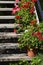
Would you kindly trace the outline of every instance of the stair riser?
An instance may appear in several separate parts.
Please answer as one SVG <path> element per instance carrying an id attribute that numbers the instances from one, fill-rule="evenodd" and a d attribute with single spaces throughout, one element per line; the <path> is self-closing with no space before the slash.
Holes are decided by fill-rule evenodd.
<path id="1" fill-rule="evenodd" d="M 8 38 L 6 39 L 0 39 L 0 43 L 18 43 L 18 38 Z"/>
<path id="2" fill-rule="evenodd" d="M 12 15 L 12 11 L 0 11 L 0 16 L 5 16 L 8 15 L 6 16 Z"/>
<path id="3" fill-rule="evenodd" d="M 0 19 L 0 24 L 4 24 L 15 23 L 15 20 L 13 19 L 8 20 L 10 19 Z"/>
<path id="4" fill-rule="evenodd" d="M 13 32 L 14 30 L 14 28 L 2 28 L 1 27 L 0 32 Z"/>
<path id="5" fill-rule="evenodd" d="M 2 50 L 4 49 L 0 50 L 0 54 L 17 54 L 26 53 L 26 50 L 22 50 L 24 49 L 20 50 L 19 48 L 8 48 L 10 49 L 6 49 Z"/>

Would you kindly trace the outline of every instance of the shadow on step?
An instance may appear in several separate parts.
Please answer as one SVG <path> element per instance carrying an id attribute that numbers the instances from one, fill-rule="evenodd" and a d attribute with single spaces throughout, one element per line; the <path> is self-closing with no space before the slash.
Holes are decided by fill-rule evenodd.
<path id="1" fill-rule="evenodd" d="M 26 53 L 26 50 L 24 49 L 14 48 L 16 49 L 8 49 L 2 50 L 1 49 L 0 54 L 17 54 Z"/>

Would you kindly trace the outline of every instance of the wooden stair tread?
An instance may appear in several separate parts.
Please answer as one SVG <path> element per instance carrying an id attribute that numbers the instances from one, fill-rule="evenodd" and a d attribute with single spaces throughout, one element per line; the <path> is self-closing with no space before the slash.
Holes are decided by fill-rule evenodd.
<path id="1" fill-rule="evenodd" d="M 0 3 L 4 4 L 2 3 L 6 4 L 5 3 L 9 4 L 13 4 L 18 2 L 12 1 L 0 1 Z"/>
<path id="2" fill-rule="evenodd" d="M 0 49 L 12 49 L 17 48 L 19 44 L 17 43 L 0 43 Z"/>
<path id="3" fill-rule="evenodd" d="M 0 16 L 0 19 L 14 19 L 16 17 L 14 16 Z"/>
<path id="4" fill-rule="evenodd" d="M 17 36 L 17 38 L 21 36 L 23 34 L 17 34 L 13 32 L 9 33 L 5 33 L 1 32 L 0 35 L 0 39 L 4 39 L 5 37 L 5 39 L 10 38 L 16 38 Z"/>
<path id="5" fill-rule="evenodd" d="M 18 24 L 14 24 L 16 23 L 11 24 L 7 23 L 9 24 L 0 24 L 0 28 L 14 28 L 20 25 Z"/>
<path id="6" fill-rule="evenodd" d="M 29 60 L 30 61 L 31 60 L 30 57 L 29 58 L 26 54 L 22 53 L 23 54 L 1 54 L 0 57 L 0 62 L 5 61 L 14 61 L 25 60 Z"/>
<path id="7" fill-rule="evenodd" d="M 12 8 L 0 8 L 0 11 L 12 11 Z"/>

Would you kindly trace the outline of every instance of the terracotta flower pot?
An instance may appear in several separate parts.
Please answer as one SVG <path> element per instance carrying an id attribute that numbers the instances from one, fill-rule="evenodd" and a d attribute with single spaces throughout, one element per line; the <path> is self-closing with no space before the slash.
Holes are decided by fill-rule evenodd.
<path id="1" fill-rule="evenodd" d="M 27 54 L 29 57 L 33 57 L 36 56 L 37 52 L 36 54 L 36 50 L 29 50 L 28 49 Z"/>

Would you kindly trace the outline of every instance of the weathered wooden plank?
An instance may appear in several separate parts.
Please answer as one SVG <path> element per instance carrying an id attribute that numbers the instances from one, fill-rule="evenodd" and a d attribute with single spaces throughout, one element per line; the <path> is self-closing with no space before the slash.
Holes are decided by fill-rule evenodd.
<path id="1" fill-rule="evenodd" d="M 30 61 L 32 59 L 25 54 L 1 54 L 0 57 L 0 62 L 9 61 L 14 61 L 25 60 L 29 60 Z"/>
<path id="2" fill-rule="evenodd" d="M 14 23 L 12 24 L 0 24 L 0 28 L 14 28 L 20 25 L 15 23 Z"/>
<path id="3" fill-rule="evenodd" d="M 2 3 L 6 4 L 7 3 L 8 4 L 12 4 L 17 3 L 19 2 L 11 1 L 0 1 L 1 5 Z"/>
<path id="4" fill-rule="evenodd" d="M 12 8 L 0 8 L 0 11 L 12 11 Z"/>
<path id="5" fill-rule="evenodd" d="M 0 19 L 14 19 L 16 17 L 14 16 L 0 16 Z"/>
<path id="6" fill-rule="evenodd" d="M 7 32 L 3 33 L 4 32 L 1 33 L 0 34 L 0 39 L 4 39 L 5 37 L 5 39 L 10 38 L 16 38 L 17 36 L 17 38 L 21 36 L 23 34 L 17 34 L 13 32 L 9 33 L 5 33 Z"/>
<path id="7" fill-rule="evenodd" d="M 17 48 L 19 44 L 17 43 L 0 43 L 0 50 L 3 49 L 12 49 Z"/>

